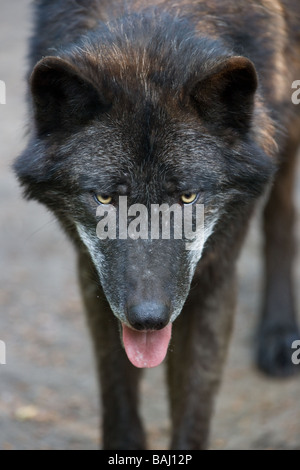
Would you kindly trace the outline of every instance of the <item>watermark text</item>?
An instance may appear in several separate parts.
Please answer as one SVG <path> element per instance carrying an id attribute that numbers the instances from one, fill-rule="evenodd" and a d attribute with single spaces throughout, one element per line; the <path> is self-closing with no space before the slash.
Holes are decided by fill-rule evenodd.
<path id="1" fill-rule="evenodd" d="M 292 85 L 292 89 L 293 89 L 297 90 L 293 92 L 292 97 L 292 101 L 294 105 L 299 105 L 300 103 L 300 80 L 295 80 Z"/>
<path id="2" fill-rule="evenodd" d="M 6 365 L 6 343 L 5 345 L 4 341 L 0 341 L 0 365 Z"/>
<path id="3" fill-rule="evenodd" d="M 118 210 L 114 205 L 100 205 L 97 210 L 97 217 L 101 218 L 97 225 L 97 235 L 100 240 L 126 240 L 129 238 L 132 240 L 168 240 L 172 239 L 177 240 L 184 240 L 188 251 L 196 249 L 194 243 L 197 238 L 197 247 L 204 243 L 204 204 L 188 205 L 184 207 L 179 204 L 175 204 L 171 206 L 167 204 L 152 204 L 150 210 L 142 204 L 134 204 L 128 208 L 126 195 L 119 198 Z"/>
<path id="4" fill-rule="evenodd" d="M 300 340 L 297 340 L 293 342 L 291 347 L 293 348 L 291 349 L 295 349 L 295 351 L 292 355 L 292 363 L 295 365 L 300 365 Z"/>
<path id="5" fill-rule="evenodd" d="M 5 106 L 6 102 L 6 85 L 4 81 L 0 80 L 0 104 L 4 104 Z"/>

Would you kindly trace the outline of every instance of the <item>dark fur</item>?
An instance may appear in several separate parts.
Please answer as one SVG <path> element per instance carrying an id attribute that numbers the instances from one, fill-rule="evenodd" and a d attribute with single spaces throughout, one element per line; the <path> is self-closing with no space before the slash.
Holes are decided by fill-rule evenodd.
<path id="1" fill-rule="evenodd" d="M 266 285 L 257 351 L 258 365 L 268 374 L 282 376 L 295 372 L 291 359 L 291 342 L 298 337 L 292 281 L 292 261 L 294 257 L 292 183 L 300 134 L 300 108 L 291 103 L 291 83 L 300 77 L 300 8 L 298 0 L 182 1 L 179 8 L 170 1 L 145 3 L 140 1 L 122 2 L 90 0 L 36 0 L 36 24 L 30 54 L 32 68 L 45 56 L 35 69 L 31 78 L 33 113 L 31 138 L 27 148 L 14 165 L 27 197 L 37 199 L 53 211 L 78 249 L 80 280 L 95 348 L 103 400 L 104 447 L 110 449 L 136 449 L 145 447 L 145 438 L 137 411 L 139 371 L 130 364 L 120 345 L 119 319 L 127 323 L 129 306 L 155 298 L 169 307 L 168 321 L 179 308 L 183 311 L 173 324 L 172 350 L 167 357 L 172 421 L 172 449 L 202 449 L 208 446 L 209 423 L 225 357 L 232 324 L 235 298 L 235 265 L 256 201 L 276 176 L 265 211 L 266 258 Z M 181 241 L 170 241 L 166 244 L 128 241 L 101 242 L 95 238 L 96 208 L 91 192 L 127 195 L 129 204 L 174 203 L 182 192 L 191 190 L 200 192 L 208 221 L 216 208 L 221 216 L 193 273 Z M 91 247 L 88 251 L 78 234 L 76 224 L 84 227 Z M 101 280 L 101 286 L 94 283 L 95 276 Z"/>

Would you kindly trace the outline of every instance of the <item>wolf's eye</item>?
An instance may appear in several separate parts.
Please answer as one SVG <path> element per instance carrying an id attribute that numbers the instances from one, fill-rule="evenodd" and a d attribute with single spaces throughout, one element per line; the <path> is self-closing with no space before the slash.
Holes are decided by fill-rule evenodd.
<path id="1" fill-rule="evenodd" d="M 111 204 L 113 200 L 114 199 L 110 196 L 109 195 L 95 194 L 95 199 L 98 204 L 107 205 Z"/>
<path id="2" fill-rule="evenodd" d="M 198 194 L 194 193 L 186 193 L 181 196 L 181 202 L 186 205 L 194 203 L 198 198 Z"/>

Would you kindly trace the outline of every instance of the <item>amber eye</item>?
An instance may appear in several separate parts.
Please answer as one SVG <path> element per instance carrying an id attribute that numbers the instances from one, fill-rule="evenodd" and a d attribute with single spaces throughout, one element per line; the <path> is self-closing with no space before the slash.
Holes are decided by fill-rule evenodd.
<path id="1" fill-rule="evenodd" d="M 103 194 L 95 194 L 95 200 L 100 204 L 104 205 L 108 205 L 112 203 L 113 199 L 111 196 Z"/>
<path id="2" fill-rule="evenodd" d="M 194 193 L 186 193 L 181 196 L 181 202 L 187 205 L 190 204 L 194 203 L 197 199 L 198 198 L 198 194 Z"/>

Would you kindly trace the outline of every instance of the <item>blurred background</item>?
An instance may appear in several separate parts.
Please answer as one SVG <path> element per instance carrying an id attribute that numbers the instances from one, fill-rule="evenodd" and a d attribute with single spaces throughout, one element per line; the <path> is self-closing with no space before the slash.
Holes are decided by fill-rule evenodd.
<path id="1" fill-rule="evenodd" d="M 7 104 L 0 106 L 0 338 L 7 345 L 7 365 L 0 365 L 0 450 L 43 449 L 97 449 L 101 443 L 98 427 L 99 409 L 93 359 L 76 280 L 75 259 L 72 248 L 59 229 L 51 214 L 36 203 L 23 201 L 20 189 L 11 170 L 12 161 L 24 148 L 26 141 L 26 120 L 25 85 L 27 42 L 31 29 L 32 14 L 29 0 L 1 0 L 0 13 L 0 80 L 5 81 L 7 89 Z M 284 381 L 265 378 L 253 366 L 253 335 L 258 316 L 261 278 L 259 220 L 258 215 L 254 222 L 239 265 L 240 277 L 239 300 L 234 335 L 214 418 L 211 447 L 217 449 L 300 449 L 300 377 Z M 164 382 L 164 367 L 145 373 L 142 385 L 142 412 L 146 423 L 150 449 L 165 449 L 168 445 L 170 427 Z M 296 262 L 298 302 L 299 302 L 300 266 Z M 300 183 L 296 199 L 300 202 Z M 298 216 L 298 235 L 300 227 Z"/>

